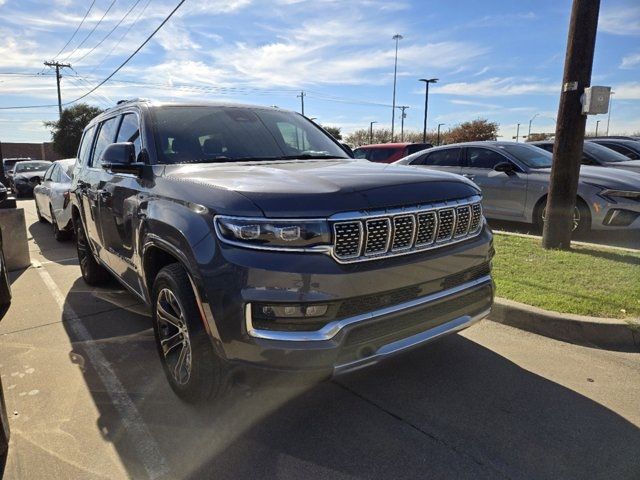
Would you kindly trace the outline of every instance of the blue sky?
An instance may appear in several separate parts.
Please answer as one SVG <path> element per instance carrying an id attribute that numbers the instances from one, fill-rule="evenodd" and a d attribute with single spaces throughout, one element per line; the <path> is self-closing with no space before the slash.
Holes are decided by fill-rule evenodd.
<path id="1" fill-rule="evenodd" d="M 409 106 L 404 128 L 422 130 L 424 87 L 417 79 L 436 76 L 441 81 L 431 89 L 429 105 L 429 130 L 444 122 L 444 128 L 480 117 L 499 122 L 501 136 L 511 139 L 519 122 L 523 133 L 534 115 L 532 132 L 554 131 L 571 4 L 570 0 L 502 1 L 348 0 L 188 0 L 159 34 L 111 81 L 86 100 L 103 108 L 121 98 L 142 97 L 161 100 L 206 99 L 270 105 L 300 110 L 299 90 L 305 90 L 305 113 L 323 124 L 340 126 L 347 133 L 375 121 L 381 126 L 390 126 L 395 32 L 404 35 L 399 48 L 397 104 Z M 92 2 L 88 0 L 0 0 L 0 106 L 56 104 L 55 80 L 50 69 L 43 69 L 42 60 L 70 61 L 74 70 L 65 70 L 62 85 L 63 102 L 75 99 L 112 72 L 147 36 L 173 8 L 178 0 L 96 0 L 83 24 L 65 50 L 58 54 L 77 28 Z M 615 91 L 610 133 L 640 131 L 640 3 L 636 0 L 602 0 L 592 84 L 611 85 Z M 0 110 L 0 141 L 46 141 L 50 135 L 41 122 L 57 118 L 57 107 L 22 110 Z M 594 130 L 596 120 L 601 120 L 600 131 L 606 128 L 607 115 L 588 118 L 588 130 Z"/>

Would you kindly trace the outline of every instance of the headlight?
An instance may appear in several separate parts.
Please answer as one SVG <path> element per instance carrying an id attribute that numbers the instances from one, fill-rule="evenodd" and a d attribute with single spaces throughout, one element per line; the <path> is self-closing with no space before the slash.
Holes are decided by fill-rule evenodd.
<path id="1" fill-rule="evenodd" d="M 330 244 L 330 232 L 328 224 L 325 220 L 280 220 L 216 216 L 215 225 L 218 236 L 224 242 L 252 248 L 265 249 L 289 249 L 294 250 L 317 249 Z"/>
<path id="2" fill-rule="evenodd" d="M 630 191 L 610 189 L 604 189 L 600 194 L 601 196 L 609 198 L 615 202 L 615 199 L 629 199 L 633 200 L 640 201 L 640 191 Z"/>

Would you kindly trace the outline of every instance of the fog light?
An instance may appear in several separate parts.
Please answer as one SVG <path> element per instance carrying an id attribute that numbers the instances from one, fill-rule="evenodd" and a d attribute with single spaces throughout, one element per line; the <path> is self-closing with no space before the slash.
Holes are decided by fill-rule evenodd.
<path id="1" fill-rule="evenodd" d="M 628 210 L 622 209 L 614 209 L 609 212 L 605 218 L 603 223 L 608 226 L 616 226 L 621 227 L 628 226 L 636 220 L 640 215 L 640 213 Z"/>
<path id="2" fill-rule="evenodd" d="M 279 318 L 312 318 L 324 316 L 327 313 L 328 307 L 327 305 L 312 305 L 308 306 L 304 305 L 262 305 L 260 308 L 262 315 L 266 317 Z"/>

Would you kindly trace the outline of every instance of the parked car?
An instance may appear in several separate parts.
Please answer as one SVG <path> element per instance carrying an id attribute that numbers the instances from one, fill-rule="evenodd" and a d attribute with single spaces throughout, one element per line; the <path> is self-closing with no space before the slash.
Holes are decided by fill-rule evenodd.
<path id="1" fill-rule="evenodd" d="M 76 160 L 76 158 L 54 161 L 44 174 L 41 183 L 34 188 L 34 198 L 38 219 L 41 223 L 47 221 L 52 224 L 56 240 L 61 241 L 70 238 L 73 231 L 73 226 L 71 218 L 70 201 L 70 193 L 71 179 Z"/>
<path id="2" fill-rule="evenodd" d="M 338 142 L 300 114 L 273 108 L 218 104 L 163 104 L 131 100 L 101 114 L 85 127 L 72 182 L 72 215 L 82 276 L 89 285 L 100 284 L 112 274 L 135 295 L 151 306 L 156 343 L 166 377 L 178 396 L 192 402 L 220 395 L 233 372 L 242 372 L 250 380 L 252 372 L 285 371 L 325 378 L 362 367 L 467 326 L 488 314 L 494 297 L 489 265 L 493 254 L 491 231 L 483 221 L 478 187 L 458 175 L 352 160 Z"/>
<path id="3" fill-rule="evenodd" d="M 405 158 L 398 163 L 460 174 L 472 180 L 481 188 L 483 195 L 483 209 L 486 216 L 490 218 L 533 223 L 542 228 L 552 161 L 552 154 L 536 146 L 510 142 L 469 142 L 438 147 Z M 640 174 L 617 169 L 588 166 L 581 166 L 577 203 L 574 216 L 574 227 L 577 231 L 640 228 Z"/>
<path id="4" fill-rule="evenodd" d="M 634 171 L 640 173 L 640 161 L 631 160 L 627 157 L 606 147 L 593 142 L 585 141 L 583 145 L 583 156 L 581 160 L 582 165 L 586 165 L 617 168 Z M 547 151 L 553 154 L 554 142 L 546 141 L 528 142 L 529 145 L 534 145 Z"/>
<path id="5" fill-rule="evenodd" d="M 3 159 L 3 166 L 5 174 L 5 175 L 9 180 L 13 175 L 13 171 L 16 163 L 20 161 L 24 161 L 31 160 L 31 158 L 27 157 L 23 158 L 9 158 Z"/>
<path id="6" fill-rule="evenodd" d="M 640 160 L 640 141 L 627 139 L 596 138 L 587 140 L 591 143 L 595 143 L 615 151 L 625 156 L 631 160 Z"/>
<path id="7" fill-rule="evenodd" d="M 429 143 L 388 143 L 384 144 L 376 144 L 360 146 L 354 150 L 354 157 L 360 159 L 366 159 L 373 162 L 388 163 L 392 163 L 406 156 L 432 147 L 433 145 Z"/>
<path id="8" fill-rule="evenodd" d="M 8 419 L 1 378 L 0 379 L 0 478 L 2 477 L 6 463 L 10 433 Z M 11 303 L 11 289 L 6 266 L 3 250 L 2 232 L 0 230 L 0 320 L 4 317 Z"/>
<path id="9" fill-rule="evenodd" d="M 10 180 L 11 186 L 13 191 L 16 195 L 18 197 L 32 194 L 34 188 L 40 181 L 45 171 L 50 167 L 51 162 L 46 161 L 30 160 L 17 162 L 14 167 L 13 174 Z"/>

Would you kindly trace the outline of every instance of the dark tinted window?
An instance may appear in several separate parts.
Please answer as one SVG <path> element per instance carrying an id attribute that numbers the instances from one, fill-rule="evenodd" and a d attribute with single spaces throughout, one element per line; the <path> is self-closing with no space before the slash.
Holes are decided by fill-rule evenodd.
<path id="1" fill-rule="evenodd" d="M 139 132 L 138 116 L 134 113 L 126 113 L 123 117 L 117 136 L 116 142 L 130 142 L 134 144 L 136 156 L 140 153 L 141 148 L 140 131 Z"/>
<path id="2" fill-rule="evenodd" d="M 98 168 L 101 164 L 101 157 L 106 147 L 114 142 L 119 117 L 115 117 L 102 122 L 100 125 L 92 157 L 91 165 Z"/>
<path id="3" fill-rule="evenodd" d="M 598 142 L 599 144 L 617 152 L 624 155 L 630 159 L 640 159 L 640 154 L 635 153 L 630 149 L 624 146 L 618 144 L 606 142 Z"/>
<path id="4" fill-rule="evenodd" d="M 51 162 L 37 161 L 23 161 L 17 163 L 15 167 L 15 173 L 39 171 L 45 171 L 51 166 Z"/>
<path id="5" fill-rule="evenodd" d="M 469 147 L 467 150 L 468 166 L 472 168 L 478 168 L 493 169 L 497 163 L 508 161 L 504 156 L 497 152 L 485 148 Z"/>
<path id="6" fill-rule="evenodd" d="M 434 151 L 427 155 L 424 159 L 421 164 L 425 165 L 440 166 L 460 166 L 460 156 L 461 148 L 451 148 L 447 149 Z"/>
<path id="7" fill-rule="evenodd" d="M 331 138 L 302 116 L 289 112 L 275 110 L 234 107 L 204 107 L 165 107 L 155 110 L 156 137 L 159 163 L 214 162 L 257 159 L 262 160 L 289 158 L 348 158 L 347 154 Z"/>
<path id="8" fill-rule="evenodd" d="M 608 148 L 593 142 L 584 142 L 584 152 L 594 159 L 598 163 L 606 163 L 626 161 L 629 159 L 625 156 Z"/>
<path id="9" fill-rule="evenodd" d="M 417 144 L 413 144 L 409 145 L 406 147 L 408 156 L 409 155 L 425 149 L 433 147 L 431 146 L 433 145 L 426 143 L 427 144 L 418 143 Z"/>
<path id="10" fill-rule="evenodd" d="M 400 149 L 396 148 L 374 148 L 370 149 L 367 149 L 367 154 L 366 158 L 373 162 L 386 162 L 390 158 L 398 153 Z"/>
<path id="11" fill-rule="evenodd" d="M 527 166 L 531 168 L 549 168 L 552 164 L 552 154 L 535 146 L 516 143 L 503 144 L 495 145 L 498 149 L 506 151 Z"/>
<path id="12" fill-rule="evenodd" d="M 552 153 L 553 152 L 554 144 L 552 143 L 544 143 L 542 144 L 534 144 L 535 147 L 541 148 L 547 151 Z"/>
<path id="13" fill-rule="evenodd" d="M 358 149 L 354 150 L 354 158 L 359 159 L 366 159 L 367 157 L 367 151 L 364 149 Z"/>
<path id="14" fill-rule="evenodd" d="M 95 126 L 93 126 L 86 130 L 81 143 L 78 154 L 78 163 L 83 165 L 87 164 L 89 156 L 89 152 L 91 151 L 91 146 L 94 138 Z"/>

